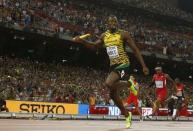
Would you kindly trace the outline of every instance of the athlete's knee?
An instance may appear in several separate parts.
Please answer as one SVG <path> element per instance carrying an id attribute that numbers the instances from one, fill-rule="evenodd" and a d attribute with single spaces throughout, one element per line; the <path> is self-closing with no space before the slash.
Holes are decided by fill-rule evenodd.
<path id="1" fill-rule="evenodd" d="M 155 101 L 154 104 L 155 107 L 159 107 L 161 102 L 159 99 Z"/>
<path id="2" fill-rule="evenodd" d="M 175 108 L 179 110 L 180 110 L 182 105 L 182 101 L 177 101 L 176 107 Z"/>
<path id="3" fill-rule="evenodd" d="M 106 83 L 103 83 L 103 87 L 106 88 L 111 89 L 111 87 L 108 83 L 104 82 Z"/>

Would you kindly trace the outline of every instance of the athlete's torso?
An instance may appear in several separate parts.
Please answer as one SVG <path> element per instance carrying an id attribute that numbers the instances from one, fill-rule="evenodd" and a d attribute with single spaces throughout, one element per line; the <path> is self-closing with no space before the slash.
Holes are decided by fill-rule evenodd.
<path id="1" fill-rule="evenodd" d="M 135 96 L 139 95 L 138 94 L 139 87 L 136 81 L 132 81 L 130 78 L 129 82 L 130 81 L 132 85 L 130 87 L 130 95 Z"/>
<path id="2" fill-rule="evenodd" d="M 155 82 L 156 88 L 157 90 L 161 90 L 166 89 L 166 81 L 167 81 L 166 77 L 164 73 L 160 73 L 162 74 L 154 74 L 153 78 Z"/>
<path id="3" fill-rule="evenodd" d="M 176 95 L 178 96 L 182 96 L 183 94 L 184 86 L 181 82 L 180 84 L 177 84 L 176 87 Z"/>
<path id="4" fill-rule="evenodd" d="M 121 30 L 119 30 L 114 33 L 112 33 L 108 30 L 107 30 L 104 35 L 104 45 L 105 47 L 110 60 L 110 64 L 111 66 L 117 64 L 127 64 L 129 63 L 129 59 L 125 50 L 124 43 L 121 37 Z"/>

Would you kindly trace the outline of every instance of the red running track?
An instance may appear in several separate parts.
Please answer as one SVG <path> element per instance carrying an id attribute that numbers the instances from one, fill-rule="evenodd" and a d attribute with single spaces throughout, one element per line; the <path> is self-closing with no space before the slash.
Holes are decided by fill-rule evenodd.
<path id="1" fill-rule="evenodd" d="M 59 121 L 39 120 L 17 120 L 5 119 L 1 119 L 0 122 L 0 131 L 125 131 L 129 130 L 130 131 L 193 131 L 193 122 L 168 122 L 162 121 L 164 122 L 156 121 L 146 121 L 140 122 L 134 121 L 131 129 L 126 129 L 125 126 L 125 122 L 123 121 L 108 121 L 80 120 L 67 120 Z"/>

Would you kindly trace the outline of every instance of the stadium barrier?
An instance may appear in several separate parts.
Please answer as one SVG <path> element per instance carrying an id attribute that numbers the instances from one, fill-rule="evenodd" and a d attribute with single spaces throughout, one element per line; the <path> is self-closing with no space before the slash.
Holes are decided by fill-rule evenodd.
<path id="1" fill-rule="evenodd" d="M 124 119 L 124 118 L 121 114 L 120 110 L 115 106 L 103 106 L 99 105 L 95 106 L 91 106 L 84 104 L 72 104 L 60 103 L 42 102 L 22 101 L 20 101 L 6 100 L 6 104 L 10 112 L 14 112 L 12 113 L 8 113 L 0 114 L 0 117 L 5 116 L 5 118 L 8 114 L 8 118 L 16 117 L 16 116 L 21 117 L 34 118 L 38 117 L 39 118 L 43 117 L 50 118 L 73 119 L 109 119 L 114 120 L 112 119 L 119 120 Z M 155 120 L 170 120 L 171 118 L 168 113 L 168 109 L 162 108 L 160 108 L 158 114 L 160 116 L 156 116 L 151 119 Z M 178 118 L 183 119 L 188 120 L 193 118 L 193 110 L 182 110 L 179 115 L 183 116 Z M 152 108 L 142 108 L 142 111 L 143 117 L 152 113 Z M 133 118 L 139 120 L 139 117 L 134 107 L 130 107 L 132 108 L 128 108 L 133 114 L 135 117 Z M 15 117 L 14 114 L 17 114 Z"/>
<path id="2" fill-rule="evenodd" d="M 78 104 L 73 104 L 57 103 L 41 102 L 24 101 L 20 101 L 6 100 L 6 105 L 10 112 L 21 113 L 39 113 L 62 114 L 78 114 Z"/>
<path id="3" fill-rule="evenodd" d="M 83 104 L 79 104 L 78 107 L 78 114 L 81 115 L 85 115 L 89 114 L 89 105 Z"/>
<path id="4" fill-rule="evenodd" d="M 119 109 L 117 108 L 119 107 L 113 106 L 102 106 L 98 105 L 96 106 L 91 106 L 89 109 L 89 114 L 103 114 L 108 115 L 119 116 L 121 113 Z M 189 110 L 185 109 L 182 108 L 180 112 L 179 113 L 180 116 L 191 117 L 193 117 L 193 110 Z M 169 116 L 169 112 L 167 108 L 160 108 L 158 112 L 158 116 Z M 142 110 L 142 115 L 145 116 L 152 114 L 152 108 L 143 107 Z M 127 109 L 131 111 L 133 115 L 139 115 L 135 109 L 134 107 L 127 107 L 129 108 Z"/>

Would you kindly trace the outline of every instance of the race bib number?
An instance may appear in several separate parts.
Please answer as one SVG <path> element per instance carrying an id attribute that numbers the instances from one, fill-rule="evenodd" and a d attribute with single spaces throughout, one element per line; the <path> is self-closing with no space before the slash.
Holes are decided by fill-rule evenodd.
<path id="1" fill-rule="evenodd" d="M 118 50 L 117 46 L 112 46 L 105 48 L 107 49 L 107 53 L 110 58 L 115 58 L 119 57 Z"/>
<path id="2" fill-rule="evenodd" d="M 163 88 L 163 81 L 155 81 L 156 87 L 157 88 Z"/>

